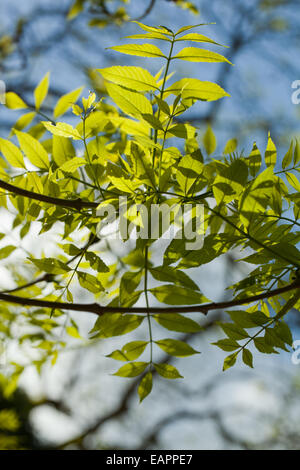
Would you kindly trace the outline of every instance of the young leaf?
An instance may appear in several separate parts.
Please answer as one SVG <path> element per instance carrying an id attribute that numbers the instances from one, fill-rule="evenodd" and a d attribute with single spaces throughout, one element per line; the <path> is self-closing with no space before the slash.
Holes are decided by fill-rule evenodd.
<path id="1" fill-rule="evenodd" d="M 197 351 L 191 347 L 191 346 L 186 343 L 182 341 L 171 339 L 161 339 L 163 340 L 155 341 L 155 342 L 160 348 L 168 354 L 177 357 L 185 357 L 196 354 L 199 354 L 199 351 Z"/>
<path id="2" fill-rule="evenodd" d="M 190 33 L 176 39 L 175 42 L 181 41 L 185 41 L 200 42 L 210 43 L 221 46 L 226 47 L 221 44 L 216 42 L 210 38 L 204 35 L 197 33 Z"/>
<path id="3" fill-rule="evenodd" d="M 282 168 L 284 169 L 288 167 L 291 163 L 293 158 L 293 143 L 292 140 L 288 151 L 285 155 L 282 161 Z"/>
<path id="4" fill-rule="evenodd" d="M 176 82 L 166 89 L 164 95 L 166 97 L 170 94 L 178 95 L 181 94 L 182 100 L 189 99 L 195 99 L 205 101 L 214 101 L 224 97 L 230 95 L 226 92 L 218 85 L 212 82 L 206 81 L 202 81 L 197 79 L 189 78 L 185 78 Z"/>
<path id="5" fill-rule="evenodd" d="M 55 274 L 55 275 L 64 274 L 70 271 L 71 269 L 67 266 L 69 265 L 65 264 L 59 260 L 52 258 L 45 258 L 41 259 L 30 259 L 30 261 L 34 263 L 38 268 L 40 271 L 44 271 L 48 273 Z"/>
<path id="6" fill-rule="evenodd" d="M 175 36 L 177 36 L 182 33 L 184 32 L 200 26 L 213 25 L 217 23 L 201 23 L 203 24 L 191 25 L 185 26 L 180 28 L 176 33 Z"/>
<path id="7" fill-rule="evenodd" d="M 63 171 L 69 173 L 73 173 L 80 167 L 86 164 L 87 163 L 85 159 L 80 157 L 75 157 L 73 158 L 72 158 L 68 161 L 64 163 L 63 164 L 59 169 L 61 171 Z"/>
<path id="8" fill-rule="evenodd" d="M 93 293 L 98 294 L 99 292 L 104 290 L 104 289 L 100 281 L 94 276 L 90 274 L 85 272 L 77 271 L 77 274 L 78 280 L 81 286 L 86 289 Z"/>
<path id="9" fill-rule="evenodd" d="M 300 148 L 298 139 L 296 139 L 294 154 L 294 166 L 298 165 L 297 164 L 300 160 Z"/>
<path id="10" fill-rule="evenodd" d="M 10 109 L 21 109 L 28 108 L 28 105 L 14 92 L 7 92 L 5 95 L 5 106 Z"/>
<path id="11" fill-rule="evenodd" d="M 1 138 L 0 139 L 0 149 L 2 153 L 8 162 L 13 167 L 26 169 L 23 156 L 21 151 L 13 143 L 8 140 Z"/>
<path id="12" fill-rule="evenodd" d="M 229 140 L 228 140 L 223 151 L 223 154 L 227 155 L 232 153 L 236 150 L 237 146 L 237 142 L 238 143 L 236 138 L 234 138 Z"/>
<path id="13" fill-rule="evenodd" d="M 199 290 L 199 287 L 183 272 L 176 268 L 169 266 L 161 265 L 163 266 L 153 267 L 149 269 L 152 276 L 157 280 L 163 282 L 171 282 L 175 284 L 195 290 Z"/>
<path id="14" fill-rule="evenodd" d="M 128 343 L 123 346 L 122 350 L 117 350 L 106 356 L 113 359 L 123 361 L 131 361 L 137 359 L 144 351 L 149 342 L 146 341 L 133 341 Z"/>
<path id="15" fill-rule="evenodd" d="M 226 357 L 223 364 L 223 371 L 225 371 L 235 365 L 237 355 L 235 353 Z"/>
<path id="16" fill-rule="evenodd" d="M 183 378 L 183 377 L 174 366 L 167 364 L 154 364 L 154 366 L 158 374 L 167 379 L 172 379 Z"/>
<path id="17" fill-rule="evenodd" d="M 197 323 L 191 319 L 182 315 L 175 313 L 162 313 L 158 314 L 155 314 L 153 317 L 160 325 L 169 330 L 179 332 L 190 333 L 194 333 L 198 332 L 203 328 Z"/>
<path id="18" fill-rule="evenodd" d="M 211 126 L 208 126 L 206 131 L 203 137 L 203 141 L 205 149 L 208 155 L 211 155 L 215 150 L 217 146 L 217 141 L 212 129 Z"/>
<path id="19" fill-rule="evenodd" d="M 91 332 L 90 332 L 93 336 L 93 338 L 107 338 L 122 335 L 130 332 L 134 330 L 140 326 L 144 319 L 144 316 L 133 315 L 131 314 L 126 315 L 122 314 L 109 314 L 104 314 L 98 318 Z"/>
<path id="20" fill-rule="evenodd" d="M 0 259 L 6 259 L 16 248 L 16 247 L 12 245 L 10 245 L 0 248 Z"/>
<path id="21" fill-rule="evenodd" d="M 126 44 L 128 45 L 117 46 L 108 48 L 119 52 L 125 54 L 146 57 L 163 58 L 167 58 L 166 57 L 158 47 L 151 44 L 141 44 L 143 45 L 135 44 Z"/>
<path id="22" fill-rule="evenodd" d="M 138 387 L 138 394 L 141 402 L 151 393 L 152 389 L 152 374 L 151 372 L 147 372 L 143 378 L 142 378 L 140 383 Z"/>
<path id="23" fill-rule="evenodd" d="M 82 138 L 77 129 L 74 129 L 70 124 L 59 122 L 54 125 L 49 121 L 43 121 L 42 123 L 48 131 L 49 131 L 54 135 L 60 136 L 62 137 L 71 138 L 75 140 L 81 140 Z"/>
<path id="24" fill-rule="evenodd" d="M 152 114 L 152 107 L 150 102 L 145 96 L 140 93 L 135 92 L 111 83 L 106 83 L 106 88 L 109 95 L 115 103 L 124 113 L 134 117 L 138 117 L 142 114 Z"/>
<path id="25" fill-rule="evenodd" d="M 98 73 L 99 71 L 104 78 L 104 79 L 116 84 L 138 91 L 153 91 L 158 89 L 158 86 L 154 77 L 145 69 L 140 67 L 132 66 L 113 66 L 103 69 L 97 69 Z"/>
<path id="26" fill-rule="evenodd" d="M 172 58 L 175 59 L 179 59 L 194 62 L 226 62 L 233 65 L 226 57 L 217 53 L 211 51 L 193 47 L 188 47 L 182 49 L 177 55 Z"/>
<path id="27" fill-rule="evenodd" d="M 62 115 L 71 108 L 73 104 L 75 104 L 79 97 L 84 87 L 80 87 L 80 88 L 73 90 L 73 91 L 66 94 L 59 98 L 54 110 L 54 117 L 57 118 Z"/>
<path id="28" fill-rule="evenodd" d="M 258 172 L 260 169 L 262 160 L 261 155 L 258 148 L 257 147 L 256 142 L 254 142 L 252 150 L 249 156 L 244 159 L 245 163 L 249 166 L 251 176 L 255 176 Z"/>
<path id="29" fill-rule="evenodd" d="M 265 154 L 265 161 L 267 166 L 275 166 L 277 157 L 277 152 L 276 147 L 270 136 L 270 131 L 268 134 L 268 142 Z"/>
<path id="30" fill-rule="evenodd" d="M 239 343 L 238 343 L 234 340 L 227 338 L 226 338 L 213 343 L 211 344 L 215 345 L 221 349 L 225 351 L 234 351 L 240 347 Z"/>
<path id="31" fill-rule="evenodd" d="M 36 87 L 34 91 L 35 103 L 35 107 L 38 111 L 43 102 L 47 95 L 49 86 L 49 71 L 40 82 L 38 86 Z"/>
<path id="32" fill-rule="evenodd" d="M 39 141 L 30 135 L 26 133 L 18 131 L 14 131 L 18 139 L 21 149 L 32 164 L 39 168 L 44 169 L 48 169 L 50 164 L 47 151 L 45 149 Z"/>
<path id="33" fill-rule="evenodd" d="M 148 363 L 146 362 L 132 362 L 123 366 L 116 372 L 113 375 L 121 377 L 126 377 L 130 378 L 132 377 L 136 377 L 144 372 L 144 371 L 148 365 Z"/>
<path id="34" fill-rule="evenodd" d="M 134 23 L 138 24 L 140 28 L 148 32 L 159 33 L 169 36 L 171 36 L 173 35 L 171 31 L 165 27 L 161 26 L 157 27 L 151 26 L 146 25 L 138 21 L 131 21 Z"/>
<path id="35" fill-rule="evenodd" d="M 246 348 L 244 348 L 242 354 L 242 358 L 244 363 L 250 367 L 253 368 L 253 356 L 251 352 Z"/>
<path id="36" fill-rule="evenodd" d="M 98 256 L 93 252 L 89 252 L 88 250 L 85 254 L 85 257 L 88 262 L 89 262 L 91 267 L 98 272 L 107 273 L 110 271 L 108 267 L 99 256 Z"/>
<path id="37" fill-rule="evenodd" d="M 205 302 L 208 300 L 199 292 L 195 291 L 191 289 L 181 287 L 169 284 L 150 289 L 150 292 L 161 302 L 165 303 L 169 305 L 185 305 L 200 304 Z"/>

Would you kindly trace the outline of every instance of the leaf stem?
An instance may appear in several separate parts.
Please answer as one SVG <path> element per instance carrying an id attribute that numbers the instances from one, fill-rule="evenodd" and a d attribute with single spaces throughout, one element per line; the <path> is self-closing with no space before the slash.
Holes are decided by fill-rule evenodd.
<path id="1" fill-rule="evenodd" d="M 152 333 L 151 316 L 149 310 L 150 309 L 148 295 L 148 245 L 146 245 L 145 250 L 145 261 L 144 272 L 145 270 L 144 279 L 144 290 L 145 298 L 147 309 L 147 317 L 149 333 L 150 353 L 150 362 L 149 367 L 151 371 L 153 360 L 153 338 Z"/>

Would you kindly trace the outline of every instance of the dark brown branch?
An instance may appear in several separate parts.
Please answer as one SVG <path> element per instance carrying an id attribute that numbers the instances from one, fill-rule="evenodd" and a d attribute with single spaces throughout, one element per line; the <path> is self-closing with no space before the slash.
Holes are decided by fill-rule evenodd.
<path id="1" fill-rule="evenodd" d="M 196 306 L 176 307 L 150 307 L 150 310 L 146 307 L 130 307 L 132 308 L 120 307 L 102 306 L 96 303 L 83 304 L 81 303 L 75 303 L 57 302 L 37 299 L 33 299 L 0 293 L 0 300 L 10 303 L 26 306 L 76 311 L 93 313 L 100 316 L 106 313 L 121 313 L 144 314 L 151 312 L 152 314 L 159 313 L 189 313 L 200 312 L 206 315 L 210 310 L 225 309 L 251 303 L 276 296 L 300 288 L 300 280 L 296 280 L 295 282 L 286 286 L 242 299 L 236 299 L 231 301 L 205 304 Z"/>
<path id="2" fill-rule="evenodd" d="M 147 16 L 149 15 L 153 8 L 155 4 L 156 0 L 151 0 L 149 5 L 142 15 L 137 18 L 134 19 L 137 21 L 139 21 L 143 19 Z"/>
<path id="3" fill-rule="evenodd" d="M 79 210 L 86 208 L 96 208 L 99 204 L 96 202 L 87 202 L 80 200 L 82 199 L 69 200 L 58 198 L 36 193 L 10 184 L 1 180 L 0 181 L 0 188 L 7 190 L 12 193 L 18 195 L 26 197 L 30 199 L 35 200 L 46 203 L 63 207 L 72 208 Z"/>

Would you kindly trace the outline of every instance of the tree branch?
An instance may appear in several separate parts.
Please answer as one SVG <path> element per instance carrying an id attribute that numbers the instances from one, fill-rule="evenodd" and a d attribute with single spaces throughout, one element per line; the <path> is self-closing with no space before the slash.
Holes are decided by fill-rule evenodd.
<path id="1" fill-rule="evenodd" d="M 210 310 L 225 309 L 258 301 L 264 299 L 273 297 L 300 288 L 300 279 L 297 279 L 296 281 L 281 288 L 255 295 L 242 299 L 236 299 L 231 301 L 205 304 L 195 306 L 175 307 L 151 307 L 151 305 L 149 310 L 147 307 L 133 307 L 129 308 L 125 307 L 120 307 L 102 306 L 96 303 L 83 304 L 81 303 L 71 303 L 50 301 L 39 299 L 33 299 L 0 293 L 0 300 L 10 303 L 26 306 L 76 311 L 93 313 L 100 316 L 106 313 L 121 313 L 142 314 L 146 314 L 151 311 L 152 314 L 161 313 L 189 313 L 200 312 L 206 315 Z"/>
<path id="2" fill-rule="evenodd" d="M 80 199 L 70 200 L 58 198 L 36 193 L 10 184 L 1 180 L 0 181 L 0 188 L 7 190 L 14 194 L 26 197 L 30 199 L 36 200 L 42 202 L 63 207 L 73 208 L 78 210 L 86 208 L 96 208 L 99 204 L 96 202 L 85 202 Z"/>

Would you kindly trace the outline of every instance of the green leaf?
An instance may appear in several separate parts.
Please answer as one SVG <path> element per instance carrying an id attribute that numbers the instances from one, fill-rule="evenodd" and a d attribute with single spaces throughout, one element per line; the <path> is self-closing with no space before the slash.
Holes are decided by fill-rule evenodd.
<path id="1" fill-rule="evenodd" d="M 143 321 L 145 317 L 136 315 L 128 314 L 118 314 L 120 313 L 112 314 L 108 313 L 100 316 L 97 320 L 91 332 L 90 332 L 93 336 L 93 338 L 107 338 L 122 335 L 130 332 L 134 330 L 140 326 Z M 93 334 L 96 333 L 96 335 Z"/>
<path id="2" fill-rule="evenodd" d="M 157 27 L 151 26 L 146 25 L 138 21 L 131 21 L 134 23 L 138 24 L 139 27 L 144 30 L 148 32 L 159 33 L 169 36 L 172 36 L 172 34 L 170 30 L 165 27 L 161 26 Z"/>
<path id="3" fill-rule="evenodd" d="M 83 12 L 84 4 L 85 0 L 75 0 L 70 9 L 67 16 L 67 19 L 70 20 L 74 19 L 82 10 Z"/>
<path id="4" fill-rule="evenodd" d="M 265 155 L 265 160 L 267 167 L 271 166 L 275 166 L 277 157 L 277 152 L 276 147 L 270 136 L 270 131 L 268 134 L 268 141 L 266 150 Z"/>
<path id="5" fill-rule="evenodd" d="M 277 336 L 283 341 L 290 346 L 292 346 L 293 340 L 292 334 L 288 325 L 283 321 L 278 321 L 275 326 L 274 328 L 274 332 L 275 330 Z"/>
<path id="6" fill-rule="evenodd" d="M 116 188 L 122 192 L 128 193 L 130 194 L 134 194 L 136 189 L 141 185 L 138 182 L 127 179 L 121 178 L 123 177 L 118 178 L 110 175 L 109 179 L 115 188 Z"/>
<path id="7" fill-rule="evenodd" d="M 217 141 L 214 133 L 210 125 L 209 125 L 203 137 L 203 141 L 205 149 L 208 155 L 211 155 L 215 150 L 217 146 Z"/>
<path id="8" fill-rule="evenodd" d="M 28 108 L 28 105 L 14 92 L 7 92 L 5 95 L 5 106 L 10 109 L 21 109 Z"/>
<path id="9" fill-rule="evenodd" d="M 43 121 L 42 123 L 48 131 L 49 131 L 54 135 L 60 136 L 68 138 L 71 138 L 75 140 L 81 140 L 82 138 L 77 129 L 73 128 L 70 124 L 59 122 L 54 125 L 49 121 Z"/>
<path id="10" fill-rule="evenodd" d="M 235 353 L 226 357 L 223 364 L 223 371 L 225 371 L 232 367 L 236 362 L 236 357 L 237 357 Z"/>
<path id="11" fill-rule="evenodd" d="M 109 272 L 109 270 L 108 266 L 104 263 L 102 259 L 93 252 L 86 252 L 85 255 L 86 260 L 89 262 L 91 267 L 98 272 L 103 272 L 101 273 Z"/>
<path id="12" fill-rule="evenodd" d="M 204 35 L 197 33 L 190 33 L 176 39 L 175 42 L 181 41 L 185 41 L 200 42 L 210 43 L 221 46 L 226 47 L 221 44 L 216 42 L 210 38 Z"/>
<path id="13" fill-rule="evenodd" d="M 244 348 L 242 354 L 242 358 L 244 363 L 250 367 L 253 368 L 253 356 L 249 349 Z"/>
<path id="14" fill-rule="evenodd" d="M 66 327 L 66 331 L 68 335 L 69 334 L 72 338 L 73 337 L 77 339 L 82 339 L 79 333 L 77 328 L 74 326 L 70 326 Z"/>
<path id="15" fill-rule="evenodd" d="M 151 372 L 147 372 L 145 376 L 142 378 L 140 383 L 138 387 L 138 394 L 141 402 L 151 393 L 152 389 L 152 374 Z"/>
<path id="16" fill-rule="evenodd" d="M 138 145 L 133 142 L 131 142 L 129 159 L 130 158 L 135 176 L 142 182 L 148 186 L 152 187 L 154 190 L 156 187 L 156 179 L 152 163 L 152 158 L 149 152 L 143 150 L 140 145 Z"/>
<path id="17" fill-rule="evenodd" d="M 166 57 L 158 47 L 151 44 L 141 44 L 143 45 L 135 44 L 126 44 L 128 45 L 117 46 L 108 48 L 119 52 L 125 54 L 146 57 L 163 58 L 167 58 Z"/>
<path id="18" fill-rule="evenodd" d="M 169 305 L 185 305 L 200 304 L 205 302 L 208 300 L 199 292 L 195 291 L 191 289 L 181 287 L 169 284 L 150 289 L 150 291 L 160 302 L 165 303 Z"/>
<path id="19" fill-rule="evenodd" d="M 172 57 L 172 59 L 179 59 L 194 62 L 226 62 L 232 65 L 232 63 L 225 57 L 217 53 L 211 51 L 198 48 L 191 47 L 187 47 L 182 49 L 176 56 Z"/>
<path id="20" fill-rule="evenodd" d="M 195 290 L 199 290 L 198 286 L 183 272 L 176 268 L 169 266 L 163 265 L 161 266 L 149 268 L 150 274 L 157 280 L 163 282 L 171 282 L 175 284 Z"/>
<path id="21" fill-rule="evenodd" d="M 145 341 L 133 341 L 126 344 L 122 347 L 122 350 L 117 350 L 106 356 L 116 360 L 123 361 L 125 362 L 134 360 L 138 358 L 144 351 L 149 342 Z"/>
<path id="22" fill-rule="evenodd" d="M 55 107 L 54 112 L 54 117 L 56 118 L 62 115 L 71 108 L 73 104 L 75 104 L 79 97 L 84 87 L 80 87 L 80 88 L 74 90 L 60 97 Z"/>
<path id="23" fill-rule="evenodd" d="M 106 88 L 109 95 L 118 107 L 125 113 L 129 115 L 134 117 L 138 117 L 142 114 L 152 114 L 152 107 L 150 102 L 143 94 L 128 90 L 124 88 L 114 84 L 110 83 L 106 83 Z"/>
<path id="24" fill-rule="evenodd" d="M 215 345 L 221 349 L 225 351 L 234 351 L 240 347 L 239 343 L 238 343 L 234 340 L 228 338 L 224 338 L 226 339 L 223 339 L 213 343 L 211 344 Z"/>
<path id="25" fill-rule="evenodd" d="M 148 122 L 153 129 L 158 130 L 164 131 L 163 125 L 162 124 L 158 118 L 152 114 L 142 114 L 142 118 L 147 122 Z"/>
<path id="26" fill-rule="evenodd" d="M 243 339 L 248 338 L 248 335 L 246 331 L 242 328 L 234 324 L 230 323 L 219 323 L 219 325 L 223 330 L 226 335 L 231 339 L 235 340 L 239 340 Z"/>
<path id="27" fill-rule="evenodd" d="M 176 178 L 180 187 L 184 194 L 188 194 L 196 180 L 201 182 L 201 174 L 203 174 L 203 170 L 204 166 L 203 163 L 190 155 L 185 155 L 180 161 L 176 174 Z"/>
<path id="28" fill-rule="evenodd" d="M 245 163 L 249 166 L 251 176 L 255 176 L 258 172 L 260 169 L 262 160 L 261 155 L 258 148 L 257 147 L 256 142 L 254 142 L 252 150 L 249 156 L 244 159 Z"/>
<path id="29" fill-rule="evenodd" d="M 285 155 L 282 161 L 282 168 L 284 169 L 288 167 L 291 163 L 293 158 L 293 142 L 291 142 L 288 152 Z"/>
<path id="30" fill-rule="evenodd" d="M 163 340 L 155 341 L 155 342 L 161 349 L 170 355 L 177 357 L 184 357 L 196 354 L 199 354 L 199 351 L 197 351 L 191 347 L 191 346 L 186 343 L 182 341 L 171 339 L 161 339 Z"/>
<path id="31" fill-rule="evenodd" d="M 80 167 L 86 164 L 87 163 L 85 159 L 80 157 L 75 157 L 64 163 L 63 164 L 59 169 L 61 171 L 63 171 L 69 173 L 73 173 Z"/>
<path id="32" fill-rule="evenodd" d="M 289 184 L 298 192 L 300 192 L 300 183 L 297 177 L 297 176 L 292 173 L 286 173 L 286 177 Z"/>
<path id="33" fill-rule="evenodd" d="M 182 315 L 175 313 L 161 313 L 153 315 L 153 317 L 160 325 L 169 330 L 179 332 L 190 333 L 194 333 L 198 332 L 203 328 L 197 323 L 191 319 Z"/>
<path id="34" fill-rule="evenodd" d="M 297 138 L 295 143 L 294 158 L 294 166 L 296 166 L 298 162 L 299 164 L 300 158 L 300 148 L 298 139 Z"/>
<path id="35" fill-rule="evenodd" d="M 64 274 L 70 271 L 71 270 L 68 266 L 68 265 L 63 263 L 59 260 L 52 258 L 44 258 L 40 259 L 30 259 L 30 261 L 34 263 L 38 268 L 40 271 L 44 271 L 48 273 L 59 275 L 60 274 Z"/>
<path id="36" fill-rule="evenodd" d="M 96 294 L 104 290 L 104 289 L 100 281 L 94 276 L 90 274 L 85 272 L 77 271 L 76 275 L 77 273 L 78 280 L 81 286 L 82 287 L 90 291 L 91 292 Z"/>
<path id="37" fill-rule="evenodd" d="M 16 248 L 16 247 L 12 245 L 10 245 L 0 248 L 0 259 L 6 259 Z"/>
<path id="38" fill-rule="evenodd" d="M 16 121 L 14 125 L 14 129 L 18 130 L 22 130 L 28 126 L 32 121 L 36 115 L 36 112 L 32 111 L 34 112 L 29 112 L 25 114 L 24 114 Z"/>
<path id="39" fill-rule="evenodd" d="M 243 328 L 253 328 L 265 324 L 270 319 L 266 315 L 261 312 L 258 311 L 254 312 L 248 312 L 240 310 L 234 310 L 232 311 L 228 311 L 229 314 L 232 320 L 238 325 Z"/>
<path id="40" fill-rule="evenodd" d="M 154 77 L 145 69 L 141 67 L 131 66 L 113 66 L 103 69 L 97 69 L 98 73 L 99 71 L 104 78 L 104 79 L 114 83 L 137 91 L 150 91 L 157 90 L 158 86 Z"/>
<path id="41" fill-rule="evenodd" d="M 167 364 L 155 364 L 156 363 L 153 364 L 158 374 L 163 377 L 167 379 L 172 379 L 183 378 L 175 367 L 171 365 Z"/>
<path id="42" fill-rule="evenodd" d="M 155 99 L 157 103 L 160 110 L 164 113 L 169 116 L 171 116 L 171 111 L 169 106 L 168 103 L 157 96 L 154 96 Z"/>
<path id="43" fill-rule="evenodd" d="M 23 156 L 21 152 L 18 147 L 16 147 L 13 143 L 8 140 L 1 138 L 0 139 L 0 149 L 2 153 L 8 162 L 13 167 L 26 169 Z"/>
<path id="44" fill-rule="evenodd" d="M 238 139 L 235 138 L 228 140 L 223 151 L 223 154 L 226 155 L 231 154 L 236 150 L 238 141 L 236 140 Z"/>
<path id="45" fill-rule="evenodd" d="M 144 371 L 148 365 L 148 363 L 146 362 L 132 362 L 123 366 L 116 372 L 112 375 L 123 377 L 136 377 L 144 372 Z"/>
<path id="46" fill-rule="evenodd" d="M 53 135 L 52 142 L 52 150 L 53 158 L 57 165 L 60 166 L 62 165 L 71 158 L 76 156 L 75 155 L 75 150 L 70 139 L 56 135 Z"/>
<path id="47" fill-rule="evenodd" d="M 191 78 L 185 78 L 176 82 L 169 87 L 165 90 L 164 95 L 166 97 L 170 94 L 178 95 L 181 94 L 182 100 L 189 99 L 196 99 L 204 101 L 214 101 L 226 96 L 231 96 L 222 88 L 218 85 L 212 82 L 206 81 L 202 81 L 197 79 Z"/>
<path id="48" fill-rule="evenodd" d="M 277 351 L 272 347 L 274 346 L 269 345 L 264 338 L 260 337 L 256 337 L 253 341 L 256 348 L 259 352 L 267 354 L 277 353 Z"/>
<path id="49" fill-rule="evenodd" d="M 171 39 L 167 37 L 163 34 L 158 32 L 153 33 L 135 34 L 136 35 L 125 36 L 126 40 L 127 38 L 134 39 L 148 39 L 146 40 L 153 39 L 157 39 L 166 41 L 171 42 Z"/>
<path id="50" fill-rule="evenodd" d="M 176 32 L 175 36 L 177 36 L 182 33 L 184 32 L 200 26 L 211 25 L 217 24 L 215 23 L 201 23 L 203 24 L 190 25 L 182 27 Z"/>
<path id="51" fill-rule="evenodd" d="M 32 164 L 39 168 L 44 169 L 48 169 L 50 164 L 49 162 L 48 153 L 40 142 L 29 134 L 15 130 L 15 133 L 18 139 L 21 149 Z"/>
<path id="52" fill-rule="evenodd" d="M 35 103 L 35 107 L 38 111 L 43 102 L 47 95 L 49 86 L 49 71 L 43 78 L 35 89 L 34 91 Z"/>

